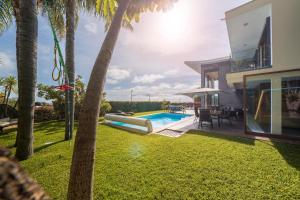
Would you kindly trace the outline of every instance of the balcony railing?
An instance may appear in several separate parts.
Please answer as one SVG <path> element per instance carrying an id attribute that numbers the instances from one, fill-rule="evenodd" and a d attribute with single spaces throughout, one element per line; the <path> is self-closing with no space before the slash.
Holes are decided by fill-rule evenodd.
<path id="1" fill-rule="evenodd" d="M 233 52 L 233 56 L 231 60 L 231 71 L 232 73 L 237 72 L 249 71 L 254 70 L 268 68 L 272 67 L 271 66 L 271 50 L 270 46 L 263 46 L 259 48 L 256 48 L 248 49 L 238 52 Z"/>

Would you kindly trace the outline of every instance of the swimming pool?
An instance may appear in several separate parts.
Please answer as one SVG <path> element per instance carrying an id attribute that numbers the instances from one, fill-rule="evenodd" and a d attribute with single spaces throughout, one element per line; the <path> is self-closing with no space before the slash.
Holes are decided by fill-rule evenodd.
<path id="1" fill-rule="evenodd" d="M 156 131 L 163 128 L 163 127 L 167 127 L 167 126 L 180 121 L 191 116 L 193 116 L 188 114 L 172 113 L 156 113 L 158 114 L 154 114 L 137 117 L 137 118 L 141 118 L 150 120 L 153 128 Z M 145 127 L 135 125 L 122 122 L 121 122 L 114 121 L 110 123 L 114 125 L 120 126 L 143 130 L 144 131 L 148 129 Z"/>

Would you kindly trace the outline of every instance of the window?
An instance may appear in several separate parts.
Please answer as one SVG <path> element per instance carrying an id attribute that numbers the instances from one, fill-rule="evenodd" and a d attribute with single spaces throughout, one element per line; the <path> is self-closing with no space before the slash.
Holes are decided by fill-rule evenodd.
<path id="1" fill-rule="evenodd" d="M 299 132 L 300 126 L 300 76 L 296 77 L 286 77 L 282 78 L 282 133 L 286 135 L 291 135 L 300 136 L 300 130 Z"/>
<path id="2" fill-rule="evenodd" d="M 247 79 L 246 82 L 246 123 L 247 131 L 259 133 L 270 133 L 271 129 L 271 91 L 270 93 L 271 85 L 271 80 L 255 80 Z"/>

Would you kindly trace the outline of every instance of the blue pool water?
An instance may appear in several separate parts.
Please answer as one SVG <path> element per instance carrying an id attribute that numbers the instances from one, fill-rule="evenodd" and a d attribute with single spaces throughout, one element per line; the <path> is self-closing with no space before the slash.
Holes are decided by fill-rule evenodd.
<path id="1" fill-rule="evenodd" d="M 187 114 L 171 113 L 157 113 L 159 114 L 155 114 L 143 116 L 137 117 L 140 118 L 147 119 L 151 121 L 153 129 L 157 129 L 170 124 L 173 123 L 177 122 L 183 119 L 192 116 Z M 122 126 L 139 129 L 144 130 L 148 130 L 146 129 L 148 128 L 135 125 L 125 123 L 121 122 L 110 122 L 115 125 Z"/>

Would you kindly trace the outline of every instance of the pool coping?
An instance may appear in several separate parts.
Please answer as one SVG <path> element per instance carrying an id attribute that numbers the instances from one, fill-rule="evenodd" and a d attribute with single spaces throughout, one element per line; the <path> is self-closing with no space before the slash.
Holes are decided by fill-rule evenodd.
<path id="1" fill-rule="evenodd" d="M 161 127 L 157 129 L 153 129 L 153 130 L 150 134 L 163 131 L 164 130 L 173 127 L 171 126 L 175 126 L 179 124 L 189 120 L 195 116 L 192 115 L 188 117 L 186 117 L 176 122 L 171 123 L 167 125 Z M 178 114 L 185 114 L 183 113 L 177 113 Z M 173 114 L 177 114 L 175 113 L 173 113 Z M 161 112 L 164 113 L 166 112 Z"/>
<path id="2" fill-rule="evenodd" d="M 189 120 L 195 116 L 191 115 L 190 115 L 176 122 L 171 123 L 167 125 L 160 127 L 156 129 L 153 129 L 152 132 L 148 133 L 142 130 L 141 131 L 138 129 L 122 126 L 118 126 L 111 123 L 108 123 L 104 122 L 104 124 L 108 125 L 115 128 L 119 128 L 125 130 L 137 132 L 142 133 L 147 135 L 149 134 L 153 134 L 158 133 L 162 131 L 172 127 Z M 158 114 L 164 113 L 168 113 L 170 112 L 157 112 L 159 113 L 148 114 L 136 116 L 132 116 L 132 117 L 139 118 L 145 116 L 153 115 Z M 169 113 L 171 114 L 184 114 L 186 113 Z M 189 114 L 185 114 L 187 115 L 189 115 Z"/>

